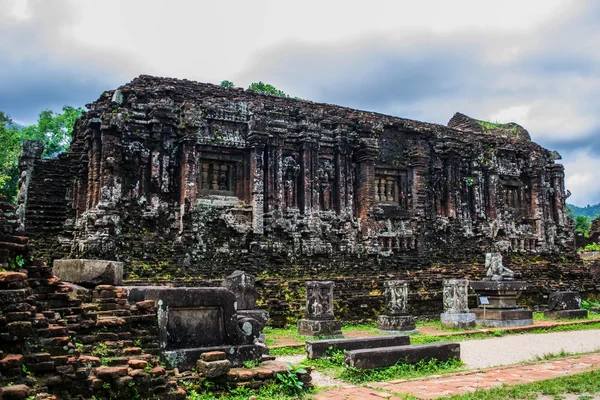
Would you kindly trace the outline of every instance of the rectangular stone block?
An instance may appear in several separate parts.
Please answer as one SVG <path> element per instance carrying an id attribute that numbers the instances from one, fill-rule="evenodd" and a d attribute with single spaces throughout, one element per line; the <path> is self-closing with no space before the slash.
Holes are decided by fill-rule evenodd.
<path id="1" fill-rule="evenodd" d="M 368 337 L 359 338 L 337 339 L 310 341 L 306 342 L 307 359 L 313 359 L 321 357 L 325 355 L 329 348 L 340 350 L 350 350 L 369 349 L 381 347 L 399 346 L 411 344 L 408 336 L 402 335 L 398 335 L 396 336 Z"/>
<path id="2" fill-rule="evenodd" d="M 398 363 L 414 364 L 422 360 L 427 361 L 434 359 L 441 361 L 446 361 L 452 359 L 460 359 L 460 344 L 454 343 L 441 342 L 432 344 L 398 346 L 346 351 L 345 362 L 348 366 L 360 369 L 368 369 L 393 366 Z"/>
<path id="3" fill-rule="evenodd" d="M 53 264 L 53 273 L 64 281 L 79 284 L 90 287 L 103 284 L 114 285 L 123 285 L 123 263 L 114 261 L 81 259 L 63 259 L 61 260 L 55 260 Z"/>
<path id="4" fill-rule="evenodd" d="M 579 310 L 581 307 L 581 298 L 579 292 L 575 291 L 560 291 L 558 292 L 553 292 L 549 294 L 548 311 L 568 310 Z"/>

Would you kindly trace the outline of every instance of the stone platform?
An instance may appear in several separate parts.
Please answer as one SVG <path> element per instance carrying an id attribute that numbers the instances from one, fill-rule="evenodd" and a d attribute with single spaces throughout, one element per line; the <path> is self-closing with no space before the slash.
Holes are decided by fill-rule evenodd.
<path id="1" fill-rule="evenodd" d="M 305 336 L 316 336 L 326 338 L 342 338 L 343 336 L 341 330 L 341 322 L 337 320 L 318 320 L 300 319 L 297 324 L 298 328 L 298 333 Z"/>
<path id="2" fill-rule="evenodd" d="M 524 326 L 533 324 L 533 311 L 518 308 L 517 300 L 521 293 L 527 286 L 526 282 L 518 281 L 498 281 L 486 280 L 480 281 L 470 282 L 470 287 L 477 293 L 478 299 L 485 296 L 490 304 L 485 305 L 480 303 L 478 308 L 470 311 L 475 314 L 477 323 L 485 326 L 496 327 Z"/>

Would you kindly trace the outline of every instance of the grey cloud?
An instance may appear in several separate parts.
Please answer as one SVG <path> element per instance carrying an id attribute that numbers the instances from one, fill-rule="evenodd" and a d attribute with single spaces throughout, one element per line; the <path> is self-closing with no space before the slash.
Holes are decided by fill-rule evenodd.
<path id="1" fill-rule="evenodd" d="M 6 16 L 0 16 L 0 52 L 3 56 L 3 61 L 0 65 L 0 109 L 17 121 L 34 122 L 40 110 L 48 108 L 58 111 L 64 105 L 81 106 L 94 100 L 105 90 L 113 88 L 136 75 L 137 63 L 125 54 L 115 51 L 98 50 L 80 45 L 75 39 L 64 35 L 64 29 L 75 21 L 75 17 L 71 11 L 72 6 L 68 1 L 32 1 L 30 7 L 32 13 L 29 19 L 22 21 L 12 21 Z M 7 4 L 0 0 L 0 9 L 7 9 Z"/>

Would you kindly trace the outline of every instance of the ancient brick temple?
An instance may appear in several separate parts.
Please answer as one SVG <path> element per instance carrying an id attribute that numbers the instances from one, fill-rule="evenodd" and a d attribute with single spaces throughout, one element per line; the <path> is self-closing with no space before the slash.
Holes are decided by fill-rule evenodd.
<path id="1" fill-rule="evenodd" d="M 76 124 L 70 150 L 55 159 L 40 159 L 41 146 L 27 142 L 21 160 L 20 222 L 41 256 L 58 258 L 66 255 L 124 260 L 131 278 L 162 274 L 168 277 L 222 277 L 236 269 L 292 277 L 394 273 L 414 267 L 455 260 L 480 260 L 489 249 L 520 254 L 570 254 L 574 244 L 571 222 L 565 215 L 564 167 L 554 162 L 560 156 L 530 141 L 528 132 L 516 124 L 491 129 L 461 114 L 456 114 L 447 127 L 325 104 L 264 95 L 184 80 L 141 76 L 118 89 L 103 93 Z"/>

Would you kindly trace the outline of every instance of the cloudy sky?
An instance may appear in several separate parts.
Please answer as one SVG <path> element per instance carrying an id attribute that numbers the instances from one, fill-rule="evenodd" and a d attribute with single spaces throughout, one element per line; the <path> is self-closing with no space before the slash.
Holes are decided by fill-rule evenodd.
<path id="1" fill-rule="evenodd" d="M 32 123 L 43 108 L 58 110 L 64 105 L 81 106 L 98 98 L 102 91 L 112 89 L 143 73 L 217 83 L 226 78 L 242 88 L 261 79 L 294 96 L 431 122 L 446 124 L 456 110 L 479 119 L 503 122 L 515 121 L 527 128 L 535 141 L 562 154 L 567 173 L 567 187 L 573 194 L 569 201 L 578 205 L 600 203 L 600 97 L 600 2 L 577 0 L 501 1 L 364 1 L 344 0 L 264 1 L 102 0 L 0 0 L 0 108 L 22 124 Z"/>

